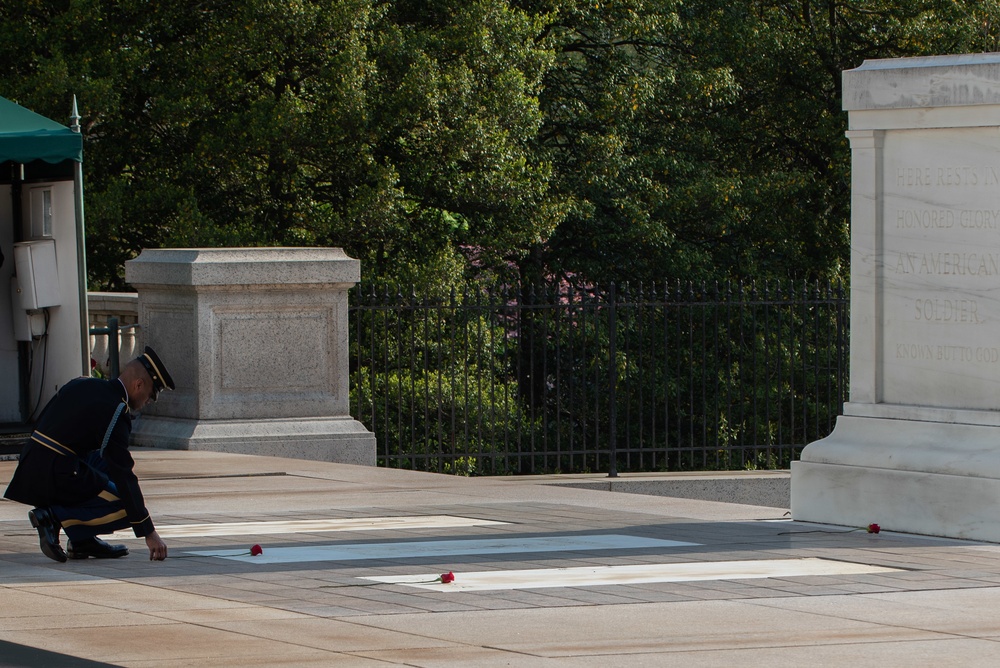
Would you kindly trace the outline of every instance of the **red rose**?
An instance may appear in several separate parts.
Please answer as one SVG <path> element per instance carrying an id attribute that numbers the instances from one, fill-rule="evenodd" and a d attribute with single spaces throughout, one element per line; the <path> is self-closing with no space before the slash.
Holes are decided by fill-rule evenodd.
<path id="1" fill-rule="evenodd" d="M 455 576 L 453 572 L 447 572 L 449 573 L 442 574 L 439 579 L 441 583 L 451 583 L 455 581 Z"/>
<path id="2" fill-rule="evenodd" d="M 91 370 L 95 369 L 97 366 L 97 361 L 93 358 L 92 357 L 90 361 L 91 363 Z"/>
<path id="3" fill-rule="evenodd" d="M 263 553 L 262 547 L 258 544 L 254 544 L 250 549 L 250 556 L 257 556 Z"/>
<path id="4" fill-rule="evenodd" d="M 881 530 L 879 525 L 875 523 L 870 523 L 867 528 L 867 532 L 870 533 L 878 534 Z"/>

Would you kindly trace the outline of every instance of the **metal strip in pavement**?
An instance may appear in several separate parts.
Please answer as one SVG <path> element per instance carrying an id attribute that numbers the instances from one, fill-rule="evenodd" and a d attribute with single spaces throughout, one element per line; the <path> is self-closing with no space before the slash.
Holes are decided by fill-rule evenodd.
<path id="1" fill-rule="evenodd" d="M 358 579 L 410 586 L 428 590 L 457 593 L 475 591 L 642 584 L 647 583 L 796 577 L 823 575 L 847 575 L 896 572 L 900 569 L 816 558 L 766 560 L 633 565 L 499 571 L 456 572 L 454 581 L 446 584 L 434 581 L 438 574 L 366 577 Z"/>
<path id="2" fill-rule="evenodd" d="M 443 515 L 412 516 L 276 521 L 190 524 L 157 526 L 157 532 L 163 538 L 181 538 L 244 535 L 252 536 L 265 535 L 322 532 L 414 529 L 423 528 L 457 528 L 475 526 L 503 525 L 507 522 Z M 119 530 L 113 534 L 114 540 L 137 539 L 131 530 Z"/>
<path id="3" fill-rule="evenodd" d="M 249 556 L 247 549 L 233 550 L 211 550 L 185 551 L 185 554 L 210 557 L 216 557 L 256 564 L 273 564 L 357 560 L 387 560 L 408 558 L 449 557 L 460 555 L 478 555 L 636 549 L 662 549 L 699 545 L 694 543 L 615 534 L 592 535 L 551 535 L 536 537 L 499 537 L 483 539 L 444 540 L 322 545 L 271 548 L 264 545 L 262 555 Z"/>

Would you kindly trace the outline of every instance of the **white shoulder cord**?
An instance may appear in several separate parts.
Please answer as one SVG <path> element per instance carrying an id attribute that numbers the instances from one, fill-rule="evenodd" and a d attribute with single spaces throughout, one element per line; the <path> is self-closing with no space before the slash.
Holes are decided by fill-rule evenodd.
<path id="1" fill-rule="evenodd" d="M 100 449 L 100 453 L 102 457 L 116 423 L 127 404 L 121 403 L 116 410 L 104 436 Z"/>

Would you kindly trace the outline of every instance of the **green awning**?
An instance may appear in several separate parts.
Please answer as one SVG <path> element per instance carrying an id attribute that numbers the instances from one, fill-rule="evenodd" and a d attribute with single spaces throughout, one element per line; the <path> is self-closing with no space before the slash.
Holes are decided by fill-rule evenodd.
<path id="1" fill-rule="evenodd" d="M 28 163 L 35 160 L 56 163 L 68 160 L 82 161 L 82 135 L 0 96 L 0 162 L 9 161 L 20 163 Z"/>

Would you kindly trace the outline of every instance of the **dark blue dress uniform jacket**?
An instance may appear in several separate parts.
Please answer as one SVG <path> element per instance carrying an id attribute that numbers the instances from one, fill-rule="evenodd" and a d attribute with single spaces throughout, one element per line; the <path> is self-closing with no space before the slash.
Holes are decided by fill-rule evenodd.
<path id="1" fill-rule="evenodd" d="M 154 528 L 133 469 L 134 461 L 128 449 L 131 421 L 127 405 L 127 392 L 120 381 L 91 378 L 79 378 L 65 384 L 47 405 L 24 451 L 4 496 L 15 501 L 38 507 L 53 505 L 73 506 L 93 498 L 106 489 L 108 478 L 113 482 L 135 535 L 141 537 L 152 533 Z M 102 454 L 107 474 L 85 462 L 90 452 L 101 449 L 107 435 L 107 441 Z M 114 419 L 113 429 L 107 431 Z"/>

